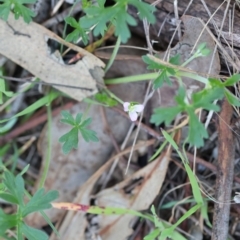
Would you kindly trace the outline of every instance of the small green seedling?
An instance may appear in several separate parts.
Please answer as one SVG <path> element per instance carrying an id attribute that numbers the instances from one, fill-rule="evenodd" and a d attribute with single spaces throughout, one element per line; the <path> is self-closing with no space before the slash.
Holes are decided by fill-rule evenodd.
<path id="1" fill-rule="evenodd" d="M 48 240 L 48 235 L 42 231 L 36 229 L 29 226 L 24 222 L 24 218 L 31 213 L 48 209 L 52 207 L 51 202 L 58 198 L 58 191 L 49 191 L 48 193 L 44 193 L 44 189 L 39 189 L 27 203 L 25 203 L 26 191 L 24 186 L 24 182 L 23 178 L 21 174 L 15 176 L 10 172 L 6 170 L 3 175 L 3 180 L 0 189 L 0 198 L 9 203 L 17 206 L 17 212 L 13 214 L 6 214 L 0 208 L 0 236 L 4 237 L 4 239 L 9 239 L 6 235 L 6 230 L 17 228 L 16 229 L 17 240 L 23 240 L 24 236 L 32 240 Z"/>
<path id="2" fill-rule="evenodd" d="M 65 154 L 69 153 L 73 148 L 77 149 L 78 147 L 78 140 L 79 142 L 78 136 L 79 132 L 80 132 L 85 141 L 88 142 L 92 141 L 94 142 L 98 142 L 98 139 L 95 132 L 87 128 L 88 126 L 91 122 L 91 118 L 89 118 L 85 120 L 82 119 L 82 114 L 78 113 L 75 119 L 74 118 L 68 111 L 63 111 L 61 112 L 63 119 L 62 117 L 61 122 L 72 126 L 72 129 L 67 133 L 60 137 L 59 142 L 63 143 L 62 149 Z"/>
<path id="3" fill-rule="evenodd" d="M 88 35 L 85 33 L 89 30 L 81 27 L 81 23 L 79 19 L 78 23 L 73 17 L 67 17 L 65 20 L 66 23 L 70 25 L 70 26 L 74 28 L 73 32 L 72 32 L 69 34 L 67 36 L 65 40 L 69 42 L 77 43 L 77 42 L 81 37 L 84 44 L 85 45 L 89 44 L 88 43 Z"/>
<path id="4" fill-rule="evenodd" d="M 83 9 L 87 16 L 81 17 L 81 26 L 88 29 L 94 27 L 93 32 L 95 36 L 101 35 L 104 36 L 104 34 L 107 30 L 110 25 L 113 25 L 115 28 L 115 36 L 120 36 L 123 43 L 126 43 L 130 36 L 131 35 L 129 29 L 128 25 L 135 26 L 137 25 L 137 21 L 127 12 L 128 5 L 131 5 L 135 7 L 139 13 L 138 15 L 140 19 L 146 18 L 150 23 L 155 23 L 155 17 L 152 13 L 155 11 L 155 7 L 144 2 L 137 0 L 118 0 L 113 6 L 109 7 L 105 7 L 106 0 L 97 0 L 97 5 L 89 6 Z"/>

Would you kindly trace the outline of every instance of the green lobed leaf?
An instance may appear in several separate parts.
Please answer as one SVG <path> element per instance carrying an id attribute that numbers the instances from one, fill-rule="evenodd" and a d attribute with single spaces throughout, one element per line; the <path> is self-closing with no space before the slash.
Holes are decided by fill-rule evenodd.
<path id="1" fill-rule="evenodd" d="M 167 72 L 167 69 L 164 69 L 156 79 L 154 80 L 153 84 L 155 91 L 158 88 L 162 87 L 165 82 L 170 86 L 172 85 L 172 84 Z"/>
<path id="2" fill-rule="evenodd" d="M 9 203 L 16 204 L 18 204 L 18 200 L 14 195 L 7 193 L 0 193 L 0 198 L 4 200 Z"/>
<path id="3" fill-rule="evenodd" d="M 147 69 L 154 70 L 161 70 L 161 72 L 159 76 L 155 79 L 153 85 L 154 85 L 154 89 L 156 89 L 160 87 L 166 82 L 167 84 L 171 86 L 172 83 L 171 82 L 170 77 L 175 75 L 176 74 L 176 70 L 170 67 L 165 66 L 156 62 L 147 56 L 147 55 L 142 57 L 143 61 L 148 65 Z M 176 55 L 170 59 L 171 63 L 174 64 L 178 65 L 180 60 L 180 55 Z"/>
<path id="4" fill-rule="evenodd" d="M 51 208 L 52 206 L 50 203 L 58 198 L 58 192 L 56 191 L 50 191 L 45 194 L 44 193 L 44 189 L 42 188 L 36 192 L 30 200 L 25 206 L 22 210 L 22 217 L 26 217 L 29 214 L 33 212 L 34 212 Z"/>
<path id="5" fill-rule="evenodd" d="M 238 98 L 227 89 L 226 88 L 224 92 L 225 96 L 230 104 L 234 106 L 240 107 L 240 102 L 239 98 Z"/>
<path id="6" fill-rule="evenodd" d="M 148 22 L 154 24 L 156 20 L 156 19 L 153 13 L 157 9 L 154 6 L 149 4 L 142 1 L 136 0 L 129 0 L 128 3 L 136 7 L 139 13 L 138 15 L 142 21 L 145 17 L 146 18 Z"/>
<path id="7" fill-rule="evenodd" d="M 151 70 L 155 70 L 157 69 L 162 70 L 166 67 L 165 66 L 158 63 L 151 59 L 150 59 L 148 55 L 144 55 L 146 56 L 142 56 L 142 60 L 148 65 L 147 68 L 147 69 Z"/>
<path id="8" fill-rule="evenodd" d="M 92 120 L 91 118 L 85 119 L 87 120 L 82 121 L 82 114 L 78 113 L 75 120 L 74 119 L 72 115 L 69 112 L 65 111 L 63 113 L 64 117 L 66 117 L 67 120 L 64 121 L 64 119 L 60 122 L 71 124 L 73 127 L 69 132 L 60 137 L 59 142 L 63 143 L 62 149 L 65 154 L 69 153 L 73 148 L 77 149 L 78 147 L 78 140 L 79 142 L 78 136 L 79 130 L 81 134 L 85 141 L 89 142 L 90 141 L 96 142 L 99 140 L 98 139 L 95 132 L 86 128 L 91 122 Z"/>
<path id="9" fill-rule="evenodd" d="M 213 88 L 219 87 L 222 88 L 224 87 L 224 83 L 222 82 L 218 79 L 212 78 L 207 79 L 209 80 L 210 87 Z"/>
<path id="10" fill-rule="evenodd" d="M 84 44 L 87 45 L 88 41 L 88 35 L 86 33 L 87 29 L 82 28 L 81 25 L 80 21 L 78 22 L 72 17 L 67 17 L 65 20 L 66 24 L 67 23 L 74 28 L 76 28 L 69 34 L 68 34 L 65 40 L 69 42 L 72 42 L 77 43 L 77 42 L 81 37 Z"/>
<path id="11" fill-rule="evenodd" d="M 174 99 L 175 99 L 176 103 L 180 106 L 181 106 L 183 110 L 187 107 L 187 104 L 185 103 L 186 91 L 184 87 L 182 86 L 180 86 L 178 90 L 177 94 Z"/>
<path id="12" fill-rule="evenodd" d="M 208 138 L 208 134 L 207 131 L 202 123 L 201 124 L 193 110 L 189 110 L 188 112 L 189 118 L 189 128 L 188 141 L 190 145 L 198 147 L 202 147 L 204 144 L 203 138 Z"/>
<path id="13" fill-rule="evenodd" d="M 73 148 L 76 149 L 78 148 L 78 129 L 79 128 L 75 127 L 73 128 L 69 131 L 69 132 L 65 134 L 61 137 L 60 136 L 59 142 L 62 142 L 63 144 L 62 149 L 64 154 L 68 154 Z"/>
<path id="14" fill-rule="evenodd" d="M 79 24 L 76 20 L 76 19 L 70 16 L 64 19 L 66 23 L 73 27 L 74 28 L 76 28 L 76 30 L 79 26 Z"/>
<path id="15" fill-rule="evenodd" d="M 27 237 L 27 239 L 36 240 L 47 240 L 49 239 L 48 235 L 44 232 L 40 230 L 33 228 L 23 223 L 20 228 L 19 231 Z"/>
<path id="16" fill-rule="evenodd" d="M 23 177 L 19 174 L 15 177 L 15 182 L 16 190 L 15 188 L 16 193 L 19 197 L 19 202 L 20 206 L 23 206 L 24 205 L 23 200 L 24 193 L 25 189 L 24 185 L 24 181 Z M 21 200 L 20 197 L 20 196 L 22 196 Z"/>
<path id="17" fill-rule="evenodd" d="M 176 106 L 172 107 L 160 108 L 154 109 L 154 113 L 151 117 L 150 122 L 156 124 L 156 125 L 160 125 L 161 123 L 165 122 L 166 125 L 169 125 L 173 120 L 176 116 L 178 114 L 182 111 L 182 107 L 180 106 Z"/>
<path id="18" fill-rule="evenodd" d="M 18 19 L 20 16 L 23 17 L 24 21 L 27 23 L 29 23 L 36 14 L 31 10 L 23 5 L 24 4 L 31 4 L 36 3 L 37 0 L 10 0 L 8 1 L 4 1 L 4 3 L 0 5 L 0 16 L 3 20 L 7 21 L 10 11 L 12 10 L 16 19 Z"/>
<path id="19" fill-rule="evenodd" d="M 4 20 L 5 21 L 7 21 L 8 17 L 10 13 L 11 7 L 11 2 L 9 1 L 7 2 L 6 2 L 0 5 L 0 18 Z"/>
<path id="20" fill-rule="evenodd" d="M 96 142 L 100 141 L 99 140 L 96 135 L 96 132 L 92 130 L 84 128 L 81 128 L 79 129 L 82 135 L 82 136 L 86 142 L 90 142 L 91 141 Z"/>
<path id="21" fill-rule="evenodd" d="M 123 43 L 126 43 L 128 39 L 129 39 L 131 35 L 130 31 L 128 27 L 128 25 L 136 26 L 137 24 L 136 20 L 130 15 L 127 13 L 125 9 L 120 9 L 115 17 L 116 22 L 116 24 L 114 20 L 113 24 L 115 25 L 115 35 L 116 37 L 120 36 Z"/>
<path id="22" fill-rule="evenodd" d="M 89 27 L 95 26 L 93 32 L 95 36 L 100 34 L 103 36 L 108 27 L 110 23 L 115 26 L 115 36 L 120 36 L 122 42 L 126 42 L 130 36 L 130 33 L 128 25 L 132 25 L 133 26 L 137 24 L 136 20 L 132 16 L 127 13 L 127 7 L 128 3 L 136 7 L 139 13 L 139 16 L 141 19 L 146 18 L 151 23 L 155 23 L 155 17 L 152 13 L 155 9 L 155 7 L 141 1 L 137 0 L 131 0 L 128 2 L 125 0 L 120 0 L 116 1 L 116 4 L 110 7 L 105 7 L 105 1 L 98 0 L 98 6 L 91 6 L 83 9 L 87 15 L 80 19 L 81 24 L 82 22 L 82 27 L 91 28 Z"/>
<path id="23" fill-rule="evenodd" d="M 79 31 L 76 29 L 74 30 L 66 36 L 65 41 L 70 42 L 77 43 L 77 42 L 80 37 Z"/>
<path id="24" fill-rule="evenodd" d="M 75 125 L 75 121 L 72 115 L 67 111 L 63 110 L 62 112 L 61 110 L 61 114 L 63 118 L 64 119 L 59 120 L 63 123 L 65 123 L 73 126 Z"/>
<path id="25" fill-rule="evenodd" d="M 20 16 L 23 17 L 24 21 L 27 23 L 31 22 L 33 17 L 35 17 L 36 14 L 33 11 L 26 7 L 22 5 L 18 4 L 16 4 L 13 10 L 15 17 L 15 19 L 19 19 Z"/>
<path id="26" fill-rule="evenodd" d="M 224 86 L 232 86 L 238 82 L 239 82 L 240 78 L 240 74 L 235 74 L 230 77 L 224 82 Z"/>
<path id="27" fill-rule="evenodd" d="M 16 214 L 11 215 L 7 214 L 4 213 L 2 209 L 0 209 L 0 233 L 1 235 L 5 233 L 6 230 L 11 229 L 11 228 L 16 226 L 18 221 L 17 216 Z"/>
<path id="28" fill-rule="evenodd" d="M 82 120 L 82 114 L 80 113 L 78 113 L 76 117 L 75 122 L 76 125 L 80 125 L 80 124 Z"/>
<path id="29" fill-rule="evenodd" d="M 89 118 L 85 120 L 84 120 L 79 127 L 80 128 L 85 128 L 89 125 L 91 124 L 92 120 L 93 119 Z"/>
<path id="30" fill-rule="evenodd" d="M 176 54 L 176 55 L 170 58 L 169 63 L 173 64 L 174 65 L 180 65 L 180 54 Z"/>
<path id="31" fill-rule="evenodd" d="M 11 172 L 5 170 L 3 178 L 3 183 L 11 195 L 13 195 L 17 200 L 19 205 L 22 206 L 23 206 L 23 198 L 25 189 L 24 186 L 24 181 L 20 174 L 15 177 L 14 176 Z"/>
<path id="32" fill-rule="evenodd" d="M 200 108 L 202 108 L 208 110 L 218 111 L 221 109 L 215 104 L 213 104 L 213 101 L 222 99 L 224 95 L 224 88 L 220 87 L 216 87 L 214 88 L 208 89 L 204 89 L 201 91 L 192 94 L 192 105 L 195 109 Z"/>

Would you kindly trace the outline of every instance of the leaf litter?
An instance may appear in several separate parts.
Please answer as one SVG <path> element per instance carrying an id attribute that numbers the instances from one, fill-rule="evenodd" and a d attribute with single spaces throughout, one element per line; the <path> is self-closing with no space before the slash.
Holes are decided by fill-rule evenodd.
<path id="1" fill-rule="evenodd" d="M 119 216 L 115 215 L 110 216 L 100 215 L 92 222 L 88 221 L 85 215 L 86 211 L 93 201 L 97 206 L 106 207 L 110 206 L 136 210 L 139 211 L 148 209 L 161 189 L 168 167 L 170 157 L 169 153 L 165 152 L 156 160 L 124 179 L 120 182 L 106 189 L 96 192 L 96 188 L 100 175 L 109 168 L 109 162 L 106 162 L 113 149 L 111 140 L 104 131 L 104 124 L 100 121 L 101 115 L 99 107 L 92 106 L 89 113 L 93 119 L 93 123 L 94 129 L 97 129 L 97 135 L 100 139 L 100 143 L 90 145 L 80 140 L 78 149 L 72 152 L 67 156 L 62 154 L 59 145 L 56 141 L 51 143 L 52 155 L 52 160 L 49 175 L 46 184 L 46 189 L 58 189 L 60 193 L 59 203 L 64 202 L 82 204 L 83 213 L 76 212 L 69 212 L 65 217 L 59 229 L 64 239 L 82 239 L 87 238 L 85 231 L 92 223 L 97 223 L 98 229 L 94 229 L 95 233 L 105 239 L 116 239 L 116 233 L 121 229 L 119 239 L 123 239 L 130 235 L 133 230 L 128 226 L 134 217 L 128 214 Z M 202 27 L 199 20 L 189 16 L 183 19 L 186 28 L 183 38 L 175 47 L 170 50 L 170 54 L 181 51 L 181 56 L 184 58 L 183 54 L 190 54 Z M 9 57 L 14 61 L 45 81 L 52 81 L 52 79 L 57 79 L 55 83 L 63 81 L 59 77 L 60 68 L 66 70 L 60 63 L 55 64 L 51 63 L 47 64 L 54 69 L 53 75 L 45 76 L 40 75 L 40 71 L 47 69 L 39 69 L 35 73 L 31 64 L 24 63 L 24 59 L 18 59 L 16 47 L 12 52 L 5 52 L 8 47 L 4 45 L 5 47 L 0 48 L 0 53 Z M 118 143 L 122 142 L 130 125 L 129 121 L 107 110 L 107 115 L 110 128 L 116 138 Z M 79 100 L 94 93 L 98 90 L 96 86 L 96 79 L 88 72 L 89 82 L 79 81 L 79 73 L 77 69 L 77 74 L 71 77 L 73 86 L 79 82 L 79 87 L 85 87 L 95 89 L 90 94 L 86 89 L 77 94 L 60 86 L 59 90 L 63 91 L 77 100 Z M 144 82 L 136 84 L 128 84 L 120 86 L 112 86 L 113 91 L 127 101 L 129 97 L 129 91 L 132 94 L 131 99 L 138 98 L 140 103 L 145 90 Z M 57 139 L 65 133 L 67 128 L 59 123 L 59 117 L 53 118 L 52 131 L 53 139 Z M 161 96 L 161 105 L 170 105 L 174 103 L 168 98 L 173 99 L 174 87 L 164 86 Z M 208 60 L 202 59 L 187 67 L 196 71 L 207 72 L 212 55 Z M 130 75 L 125 72 L 126 64 L 131 69 L 131 65 L 136 64 L 132 61 L 123 61 L 119 60 L 113 65 L 112 72 L 113 72 L 117 63 L 119 72 L 113 74 L 125 75 Z M 47 130 L 45 126 L 39 142 L 39 152 L 43 157 L 42 165 L 44 165 L 45 153 L 43 150 L 47 147 Z M 99 59 L 97 59 L 82 50 L 95 64 L 86 67 L 86 71 L 105 66 Z M 52 33 L 44 29 L 40 31 L 42 35 L 45 34 L 49 37 L 59 41 L 64 44 L 74 48 L 76 52 L 80 49 L 60 39 Z M 45 224 L 39 215 L 36 214 L 31 216 L 28 221 L 36 226 L 40 227 Z M 200 42 L 207 42 L 209 48 L 212 50 L 215 46 L 213 41 L 205 31 L 200 37 Z M 51 220 L 56 221 L 63 217 L 64 212 L 51 209 L 48 213 Z M 46 54 L 46 49 L 41 43 L 39 48 L 34 50 L 28 50 L 31 54 L 44 51 L 45 55 L 41 57 L 43 62 L 50 56 Z M 217 54 L 214 58 L 214 66 L 211 70 L 211 74 L 219 75 L 219 59 Z M 85 104 L 81 103 L 76 105 L 70 110 L 74 116 L 86 108 Z M 157 92 L 151 100 L 152 106 L 159 105 L 159 96 Z M 186 85 L 190 88 L 196 83 L 185 80 Z M 85 71 L 85 65 L 79 63 L 78 67 L 80 71 Z M 0 20 L 0 29 L 6 29 L 5 23 Z M 18 24 L 11 19 L 10 24 L 18 29 Z M 31 35 L 35 35 L 36 31 L 32 32 L 33 28 L 41 29 L 35 25 L 30 29 Z M 146 71 L 145 65 L 136 70 L 142 72 Z M 125 191 L 126 188 L 131 188 L 130 192 Z M 159 55 L 163 56 L 168 52 L 164 52 Z M 130 186 L 136 181 L 137 185 Z M 61 207 L 67 209 L 68 205 Z M 11 43 L 17 46 L 16 42 Z M 66 84 L 70 84 L 69 79 Z M 95 193 L 93 197 L 91 196 L 93 192 Z M 53 235 L 51 239 L 56 239 Z M 99 81 L 102 83 L 101 76 Z M 28 34 L 27 30 L 24 34 Z"/>

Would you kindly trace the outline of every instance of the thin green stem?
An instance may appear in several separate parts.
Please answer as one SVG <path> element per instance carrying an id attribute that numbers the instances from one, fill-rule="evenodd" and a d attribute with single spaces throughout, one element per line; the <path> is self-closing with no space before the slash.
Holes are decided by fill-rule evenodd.
<path id="1" fill-rule="evenodd" d="M 51 135 L 52 118 L 51 106 L 49 103 L 47 106 L 48 128 L 48 140 L 47 157 L 45 163 L 45 164 L 42 176 L 39 182 L 39 184 L 38 188 L 43 188 L 46 180 L 50 165 L 51 157 L 51 150 L 52 134 Z"/>
<path id="2" fill-rule="evenodd" d="M 183 67 L 184 67 L 188 64 L 193 60 L 199 56 L 196 56 L 195 54 L 188 59 L 182 64 L 180 65 Z"/>
<path id="3" fill-rule="evenodd" d="M 203 84 L 208 85 L 209 81 L 207 80 L 209 79 L 196 74 L 187 72 L 178 72 L 178 74 L 177 72 L 178 76 L 191 78 L 200 82 L 205 83 Z"/>
<path id="4" fill-rule="evenodd" d="M 119 49 L 121 42 L 121 38 L 119 35 L 118 38 L 112 54 L 108 62 L 106 67 L 105 68 L 105 75 L 108 70 L 109 70 L 113 63 L 115 59 Z"/>
<path id="5" fill-rule="evenodd" d="M 164 149 L 168 142 L 166 139 L 161 145 L 158 150 L 153 154 L 155 155 L 151 155 L 153 156 L 147 161 L 149 162 L 153 161 L 162 151 Z"/>
<path id="6" fill-rule="evenodd" d="M 109 96 L 113 98 L 120 103 L 123 104 L 124 102 L 114 94 L 106 88 L 104 89 L 109 95 Z"/>
<path id="7" fill-rule="evenodd" d="M 159 75 L 159 73 L 149 73 L 145 74 L 137 75 L 125 77 L 120 78 L 110 79 L 105 80 L 105 84 L 117 84 L 134 82 L 143 81 L 157 78 Z M 178 73 L 177 71 L 177 76 L 182 76 L 191 78 L 196 80 L 205 84 L 208 84 L 208 79 L 204 77 L 197 75 L 193 73 L 191 73 L 179 71 Z"/>
<path id="8" fill-rule="evenodd" d="M 159 74 L 157 73 L 146 73 L 148 74 L 144 74 L 138 75 L 130 76 L 119 78 L 112 79 L 108 79 L 104 81 L 106 85 L 107 84 L 116 84 L 127 83 L 134 82 L 143 81 L 156 78 Z"/>
<path id="9" fill-rule="evenodd" d="M 62 38 L 65 39 L 66 36 L 67 24 L 64 20 L 64 26 Z M 78 1 L 75 1 L 71 9 L 70 10 L 68 15 L 66 16 L 69 17 L 70 16 L 72 12 Z M 61 54 L 63 51 L 63 44 L 61 44 L 60 49 Z"/>

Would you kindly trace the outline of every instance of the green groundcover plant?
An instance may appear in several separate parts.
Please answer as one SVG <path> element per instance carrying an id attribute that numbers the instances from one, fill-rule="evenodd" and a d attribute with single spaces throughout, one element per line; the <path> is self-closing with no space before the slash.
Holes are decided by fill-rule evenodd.
<path id="1" fill-rule="evenodd" d="M 200 108 L 207 111 L 220 111 L 220 107 L 215 103 L 225 97 L 231 105 L 240 107 L 240 100 L 228 89 L 239 82 L 240 74 L 235 74 L 223 81 L 215 78 L 205 77 L 185 71 L 184 67 L 194 59 L 207 56 L 210 52 L 205 43 L 201 43 L 191 57 L 185 63 L 180 63 L 180 56 L 176 55 L 167 62 L 162 61 L 155 56 L 146 55 L 141 58 L 151 73 L 112 79 L 105 79 L 105 84 L 119 84 L 147 80 L 152 80 L 153 90 L 157 90 L 165 84 L 171 85 L 173 78 L 179 82 L 179 88 L 175 98 L 175 106 L 169 107 L 161 107 L 154 109 L 150 121 L 157 126 L 163 123 L 167 126 L 171 124 L 178 114 L 184 114 L 188 117 L 189 129 L 185 142 L 194 147 L 198 148 L 204 146 L 204 139 L 208 138 L 207 130 L 199 119 L 197 112 Z M 131 35 L 129 26 L 137 26 L 137 20 L 130 15 L 127 11 L 130 5 L 137 10 L 139 19 L 144 20 L 151 24 L 155 23 L 156 19 L 154 15 L 155 7 L 140 0 L 115 0 L 111 7 L 107 5 L 105 0 L 98 0 L 94 2 L 83 0 L 82 5 L 85 15 L 78 19 L 68 16 L 65 20 L 66 26 L 71 27 L 72 31 L 65 37 L 66 41 L 77 43 L 81 40 L 85 47 L 89 42 L 89 34 L 91 30 L 96 37 L 103 37 L 112 27 L 117 40 L 116 45 L 111 58 L 104 72 L 110 68 L 118 51 L 120 43 L 126 43 Z M 7 149 L 7 144 L 0 152 L 0 161 L 2 173 L 0 188 L 0 198 L 7 203 L 16 206 L 16 213 L 7 214 L 0 210 L 0 235 L 6 239 L 32 239 L 41 240 L 48 239 L 47 233 L 33 228 L 27 225 L 24 220 L 28 215 L 36 211 L 40 212 L 56 234 L 58 233 L 43 211 L 52 207 L 52 201 L 56 200 L 58 196 L 57 190 L 45 193 L 43 188 L 49 166 L 50 158 L 46 165 L 39 189 L 32 196 L 26 191 L 23 176 L 26 171 L 27 167 L 20 173 L 15 174 L 7 168 L 1 160 Z M 201 194 L 197 180 L 189 165 L 187 160 L 169 134 L 163 131 L 166 140 L 176 151 L 181 159 L 190 180 L 193 193 L 192 203 L 194 204 L 175 224 L 171 225 L 158 218 L 154 207 L 151 208 L 151 214 L 144 214 L 128 209 L 120 209 L 108 207 L 104 208 L 90 206 L 77 209 L 94 214 L 130 214 L 153 221 L 156 229 L 146 236 L 144 240 L 172 238 L 181 240 L 185 238 L 176 231 L 176 227 L 186 219 L 199 210 L 209 224 L 207 217 L 207 205 Z M 93 126 L 91 126 L 91 118 L 86 117 L 87 111 L 73 116 L 67 111 L 61 111 L 62 117 L 61 122 L 70 126 L 70 130 L 59 139 L 64 154 L 68 154 L 73 149 L 78 149 L 79 135 L 87 142 L 97 142 L 98 138 Z M 144 111 L 144 104 L 135 102 L 124 102 L 106 88 L 104 88 L 92 98 L 85 99 L 86 103 L 110 107 L 120 104 L 124 111 L 128 113 L 130 120 L 136 121 L 139 114 Z M 22 18 L 28 24 L 36 14 L 28 7 L 37 0 L 0 0 L 0 19 L 7 21 L 11 11 L 16 19 Z M 7 119 L 0 119 L 0 134 L 9 132 L 19 117 L 26 116 L 43 106 L 47 105 L 49 129 L 51 125 L 50 103 L 62 94 L 51 90 L 49 93 L 22 111 Z M 201 82 L 206 86 L 202 90 L 195 92 L 189 97 L 187 93 L 181 77 L 188 77 Z M 15 96 L 16 94 L 8 90 L 1 68 L 0 75 L 0 104 Z M 9 231 L 15 232 L 15 236 L 10 236 Z M 28 91 L 33 85 L 23 90 Z M 154 159 L 154 155 L 150 160 Z"/>

